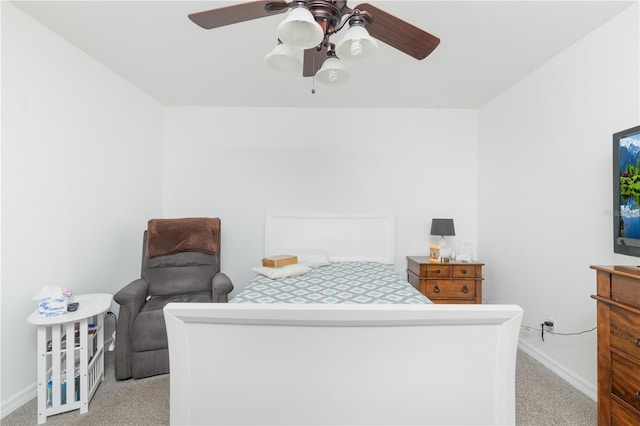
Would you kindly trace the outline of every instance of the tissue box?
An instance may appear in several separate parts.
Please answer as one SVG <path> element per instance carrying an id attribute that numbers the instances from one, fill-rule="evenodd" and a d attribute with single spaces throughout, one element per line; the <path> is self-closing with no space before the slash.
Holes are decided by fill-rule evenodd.
<path id="1" fill-rule="evenodd" d="M 44 299 L 39 302 L 38 311 L 40 317 L 47 317 L 59 315 L 67 313 L 67 308 L 68 298 L 64 298 L 48 299 Z"/>

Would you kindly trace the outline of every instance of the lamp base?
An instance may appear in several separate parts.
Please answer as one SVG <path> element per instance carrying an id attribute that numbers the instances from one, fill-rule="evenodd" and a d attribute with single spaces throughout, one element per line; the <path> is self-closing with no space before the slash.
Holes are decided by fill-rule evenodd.
<path id="1" fill-rule="evenodd" d="M 445 259 L 444 258 L 448 259 L 450 258 L 452 253 L 452 249 L 449 247 L 447 242 L 444 236 L 442 236 L 439 242 L 441 259 Z"/>

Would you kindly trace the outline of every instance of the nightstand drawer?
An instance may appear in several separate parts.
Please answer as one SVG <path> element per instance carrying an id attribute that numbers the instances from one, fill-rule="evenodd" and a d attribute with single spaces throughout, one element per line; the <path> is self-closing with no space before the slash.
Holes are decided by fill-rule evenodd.
<path id="1" fill-rule="evenodd" d="M 624 309 L 615 306 L 611 306 L 610 311 L 610 330 L 611 346 L 616 348 L 625 353 L 640 360 L 640 317 L 636 314 Z"/>
<path id="2" fill-rule="evenodd" d="M 472 278 L 476 277 L 476 267 L 472 265 L 466 266 L 468 265 L 460 265 L 456 266 L 452 266 L 452 278 Z"/>
<path id="3" fill-rule="evenodd" d="M 431 278 L 444 277 L 449 277 L 451 273 L 451 266 L 438 263 L 431 263 L 428 257 L 417 256 L 415 257 L 407 257 L 408 261 L 408 270 L 417 276 L 423 278 L 427 277 Z"/>
<path id="4" fill-rule="evenodd" d="M 459 280 L 421 280 L 420 287 L 421 292 L 431 299 L 475 299 L 475 281 Z"/>
<path id="5" fill-rule="evenodd" d="M 430 300 L 435 304 L 476 304 L 475 300 L 473 299 L 437 299 L 435 298 Z"/>
<path id="6" fill-rule="evenodd" d="M 445 278 L 450 277 L 451 273 L 451 266 L 445 266 L 441 264 L 435 264 L 433 265 L 426 265 L 426 272 L 425 276 L 429 278 L 436 278 L 441 277 Z"/>
<path id="7" fill-rule="evenodd" d="M 640 411 L 640 376 L 636 373 L 640 369 L 640 365 L 612 351 L 611 355 L 612 393 L 617 396 L 623 401 Z"/>

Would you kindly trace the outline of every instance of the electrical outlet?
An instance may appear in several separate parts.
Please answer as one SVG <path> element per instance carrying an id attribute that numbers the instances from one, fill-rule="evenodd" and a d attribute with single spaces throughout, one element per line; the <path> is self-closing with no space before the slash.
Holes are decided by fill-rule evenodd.
<path id="1" fill-rule="evenodd" d="M 556 320 L 552 318 L 548 318 L 543 324 L 545 331 L 554 332 L 557 330 L 557 324 Z"/>

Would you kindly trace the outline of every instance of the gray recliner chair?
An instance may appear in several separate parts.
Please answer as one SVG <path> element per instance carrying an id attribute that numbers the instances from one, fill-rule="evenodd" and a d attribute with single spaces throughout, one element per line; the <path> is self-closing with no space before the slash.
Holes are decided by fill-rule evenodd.
<path id="1" fill-rule="evenodd" d="M 220 220 L 216 218 L 187 218 L 183 219 L 151 219 L 143 237 L 141 278 L 134 280 L 114 295 L 114 300 L 121 306 L 116 329 L 115 354 L 115 376 L 117 380 L 137 378 L 169 373 L 169 352 L 163 307 L 170 302 L 201 302 L 226 303 L 233 286 L 228 276 L 220 271 Z"/>

